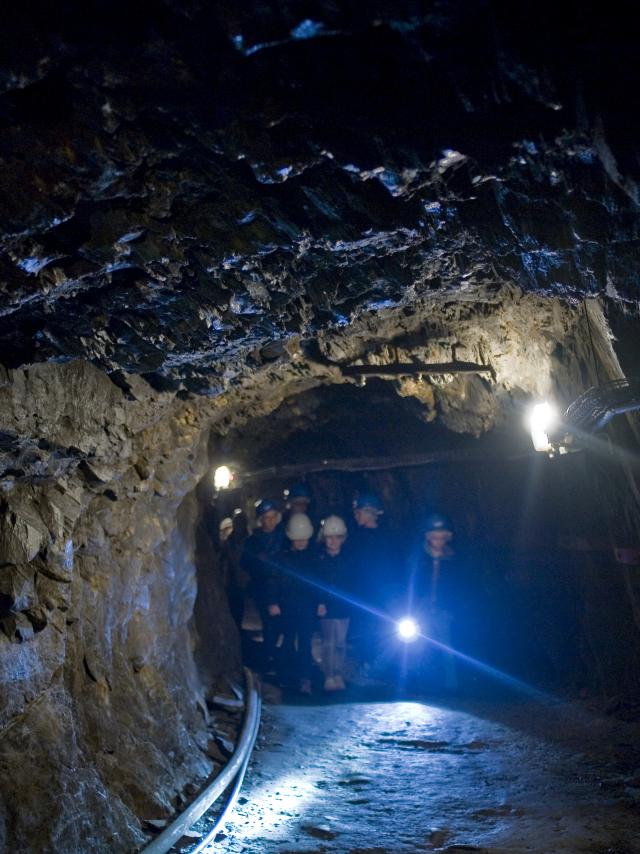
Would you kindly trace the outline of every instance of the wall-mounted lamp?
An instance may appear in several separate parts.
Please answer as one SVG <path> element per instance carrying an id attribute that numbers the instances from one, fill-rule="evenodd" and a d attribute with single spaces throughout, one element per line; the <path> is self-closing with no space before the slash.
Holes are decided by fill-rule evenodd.
<path id="1" fill-rule="evenodd" d="M 549 436 L 553 429 L 558 423 L 559 417 L 556 409 L 548 400 L 534 405 L 531 409 L 528 416 L 528 421 L 532 442 L 536 451 L 544 453 L 549 453 L 552 449 Z"/>
<path id="2" fill-rule="evenodd" d="M 216 468 L 214 474 L 214 485 L 217 490 L 224 490 L 230 488 L 235 479 L 235 474 L 228 466 L 223 465 Z"/>

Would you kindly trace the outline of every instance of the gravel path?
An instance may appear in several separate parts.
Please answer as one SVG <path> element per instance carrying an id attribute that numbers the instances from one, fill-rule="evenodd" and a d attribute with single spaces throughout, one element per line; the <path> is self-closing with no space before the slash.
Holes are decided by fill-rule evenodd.
<path id="1" fill-rule="evenodd" d="M 596 717 L 570 705 L 532 703 L 462 703 L 448 707 L 416 702 L 346 702 L 321 705 L 267 705 L 261 741 L 233 822 L 215 846 L 215 852 L 254 854 L 339 852 L 343 854 L 384 854 L 388 852 L 469 851 L 551 854 L 640 854 L 640 726 Z"/>

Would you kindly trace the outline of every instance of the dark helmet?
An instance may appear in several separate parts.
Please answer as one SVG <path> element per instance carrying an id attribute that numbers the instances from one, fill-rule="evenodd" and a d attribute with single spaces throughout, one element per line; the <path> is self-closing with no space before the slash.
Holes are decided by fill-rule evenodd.
<path id="1" fill-rule="evenodd" d="M 276 501 L 268 499 L 262 499 L 256 503 L 256 514 L 258 518 L 267 512 L 271 511 L 275 511 L 280 512 L 280 509 Z"/>
<path id="2" fill-rule="evenodd" d="M 353 502 L 353 510 L 362 509 L 367 509 L 372 510 L 381 515 L 385 511 L 379 498 L 374 493 L 362 493 L 355 498 Z"/>
<path id="3" fill-rule="evenodd" d="M 311 493 L 309 487 L 304 483 L 300 482 L 292 485 L 290 488 L 284 491 L 284 497 L 289 500 L 301 498 L 311 501 Z"/>
<path id="4" fill-rule="evenodd" d="M 447 519 L 443 516 L 439 514 L 430 514 L 425 520 L 423 527 L 424 534 L 437 531 L 441 531 L 451 533 L 451 529 Z"/>

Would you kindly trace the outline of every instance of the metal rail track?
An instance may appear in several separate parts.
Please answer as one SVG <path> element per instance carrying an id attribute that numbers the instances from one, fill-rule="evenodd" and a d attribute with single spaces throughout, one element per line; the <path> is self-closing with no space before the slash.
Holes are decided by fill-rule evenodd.
<path id="1" fill-rule="evenodd" d="M 152 842 L 142 850 L 139 854 L 167 854 L 175 844 L 210 808 L 213 804 L 229 787 L 233 782 L 233 787 L 222 811 L 204 838 L 198 841 L 188 854 L 196 854 L 204 849 L 220 831 L 228 819 L 237 800 L 257 736 L 260 722 L 261 700 L 255 679 L 251 671 L 245 668 L 246 688 L 246 698 L 245 715 L 237 744 L 230 760 L 220 773 L 180 815 Z"/>

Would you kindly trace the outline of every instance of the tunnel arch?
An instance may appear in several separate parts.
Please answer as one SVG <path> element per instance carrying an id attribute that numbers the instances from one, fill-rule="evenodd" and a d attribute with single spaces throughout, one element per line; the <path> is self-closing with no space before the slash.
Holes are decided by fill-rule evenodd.
<path id="1" fill-rule="evenodd" d="M 264 415 L 244 419 L 222 436 L 214 427 L 208 443 L 212 467 L 228 460 L 236 469 L 240 486 L 229 494 L 214 494 L 209 480 L 203 481 L 203 501 L 215 509 L 208 516 L 214 551 L 216 523 L 241 508 L 253 526 L 253 505 L 262 497 L 281 499 L 284 488 L 302 477 L 311 489 L 317 517 L 336 512 L 349 519 L 351 498 L 357 490 L 373 489 L 387 502 L 387 525 L 405 542 L 412 538 L 427 512 L 437 510 L 451 516 L 459 533 L 459 545 L 468 555 L 479 551 L 478 571 L 487 592 L 507 612 L 509 595 L 534 602 L 552 636 L 543 642 L 530 642 L 537 633 L 530 620 L 519 618 L 520 635 L 504 621 L 499 636 L 503 648 L 487 651 L 501 666 L 529 677 L 576 685 L 591 671 L 600 675 L 587 689 L 608 693 L 625 682 L 626 690 L 635 691 L 637 600 L 625 569 L 612 567 L 612 544 L 634 536 L 612 530 L 614 507 L 624 504 L 625 475 L 614 460 L 580 454 L 550 461 L 533 453 L 525 423 L 527 404 L 546 394 L 566 404 L 580 387 L 622 374 L 602 305 L 550 303 L 520 298 L 509 290 L 506 304 L 477 307 L 447 305 L 419 314 L 369 319 L 365 329 L 315 342 L 294 360 L 300 367 L 310 350 L 313 354 L 306 364 L 331 370 L 313 384 L 306 378 Z M 345 362 L 384 369 L 390 365 L 443 361 L 453 353 L 478 359 L 479 352 L 491 370 L 486 375 L 373 377 L 365 385 L 327 364 L 327 354 L 340 354 Z M 597 614 L 597 601 L 606 591 L 625 615 L 619 639 L 612 647 Z M 608 482 L 619 495 L 605 514 L 596 496 Z M 556 615 L 540 604 L 557 599 Z"/>

